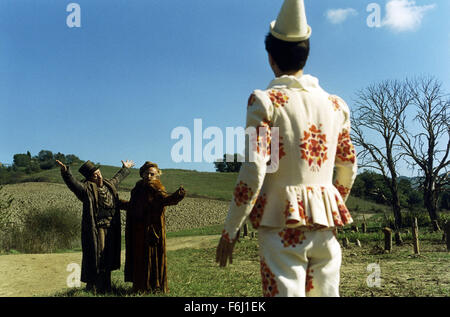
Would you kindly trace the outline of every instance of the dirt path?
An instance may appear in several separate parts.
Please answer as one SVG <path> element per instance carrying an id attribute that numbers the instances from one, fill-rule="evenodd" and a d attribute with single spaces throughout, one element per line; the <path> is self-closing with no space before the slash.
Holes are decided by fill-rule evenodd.
<path id="1" fill-rule="evenodd" d="M 81 253 L 62 253 L 60 254 L 29 254 L 7 255 L 0 256 L 0 296 L 5 297 L 18 296 L 22 297 L 35 296 L 47 296 L 60 290 L 67 287 L 67 277 L 72 273 L 66 270 L 70 263 L 81 264 Z M 212 236 L 200 236 L 173 238 L 167 239 L 167 247 L 168 251 L 176 250 L 184 248 L 204 248 L 209 246 L 219 240 L 219 235 Z M 125 258 L 123 250 L 122 252 L 122 263 Z"/>

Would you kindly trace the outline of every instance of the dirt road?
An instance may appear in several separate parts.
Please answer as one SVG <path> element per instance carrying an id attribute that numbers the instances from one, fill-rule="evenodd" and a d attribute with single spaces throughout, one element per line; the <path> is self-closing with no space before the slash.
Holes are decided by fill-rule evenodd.
<path id="1" fill-rule="evenodd" d="M 81 253 L 63 253 L 59 254 L 28 254 L 6 255 L 0 256 L 0 297 L 12 297 L 47 296 L 67 287 L 67 279 L 72 271 L 67 271 L 68 265 L 72 263 L 81 264 Z M 213 242 L 219 240 L 219 236 L 198 236 L 174 238 L 167 239 L 167 247 L 168 251 L 186 248 L 202 248 L 210 246 Z M 124 250 L 122 256 L 122 261 L 125 261 Z"/>

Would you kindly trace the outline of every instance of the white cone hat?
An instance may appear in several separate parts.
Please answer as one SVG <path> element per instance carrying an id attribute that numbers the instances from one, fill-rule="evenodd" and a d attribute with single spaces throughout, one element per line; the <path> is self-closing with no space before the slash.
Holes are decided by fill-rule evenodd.
<path id="1" fill-rule="evenodd" d="M 271 22 L 270 27 L 270 33 L 277 38 L 284 41 L 294 42 L 306 40 L 311 36 L 312 29 L 307 23 L 306 13 L 305 11 L 304 0 L 285 0 L 276 21 Z"/>

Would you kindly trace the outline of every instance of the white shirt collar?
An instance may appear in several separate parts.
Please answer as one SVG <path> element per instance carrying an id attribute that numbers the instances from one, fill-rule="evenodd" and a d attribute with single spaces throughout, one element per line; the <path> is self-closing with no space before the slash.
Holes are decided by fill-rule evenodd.
<path id="1" fill-rule="evenodd" d="M 288 88 L 298 88 L 303 90 L 310 91 L 314 89 L 320 88 L 319 84 L 319 80 L 317 78 L 307 74 L 305 74 L 300 77 L 296 77 L 291 75 L 284 75 L 276 78 L 269 83 L 268 89 L 273 88 L 279 87 L 279 88 L 283 87 Z"/>

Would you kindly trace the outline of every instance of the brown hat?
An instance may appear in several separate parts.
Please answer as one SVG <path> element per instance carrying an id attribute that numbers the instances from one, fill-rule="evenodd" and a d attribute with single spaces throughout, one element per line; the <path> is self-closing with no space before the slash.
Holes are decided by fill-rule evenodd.
<path id="1" fill-rule="evenodd" d="M 101 166 L 93 164 L 92 162 L 88 160 L 79 168 L 79 172 L 87 179 L 89 179 L 96 170 Z"/>
<path id="2" fill-rule="evenodd" d="M 144 172 L 152 167 L 154 167 L 158 169 L 159 171 L 158 165 L 155 163 L 148 161 L 146 161 L 142 167 L 141 167 L 139 171 L 141 178 Z"/>

